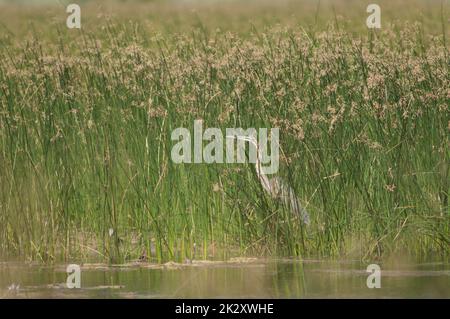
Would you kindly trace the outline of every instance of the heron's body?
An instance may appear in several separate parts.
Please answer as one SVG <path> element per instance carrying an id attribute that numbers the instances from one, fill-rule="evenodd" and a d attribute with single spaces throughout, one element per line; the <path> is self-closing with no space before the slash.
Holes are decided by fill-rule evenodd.
<path id="1" fill-rule="evenodd" d="M 309 215 L 305 209 L 303 208 L 294 191 L 291 187 L 284 182 L 284 180 L 279 177 L 274 177 L 269 180 L 270 188 L 271 188 L 270 192 L 272 197 L 281 200 L 285 207 L 297 216 L 308 226 L 310 222 Z"/>
<path id="2" fill-rule="evenodd" d="M 264 190 L 270 194 L 272 198 L 278 199 L 282 201 L 283 205 L 288 209 L 295 215 L 299 217 L 304 224 L 309 225 L 310 221 L 309 214 L 303 207 L 297 197 L 294 191 L 284 180 L 277 176 L 270 178 L 270 179 L 263 173 L 260 160 L 261 156 L 259 147 L 257 142 L 255 138 L 250 137 L 234 136 L 226 136 L 229 138 L 234 138 L 243 140 L 247 141 L 251 143 L 256 147 L 257 151 L 257 157 L 255 163 L 255 169 L 262 186 Z"/>

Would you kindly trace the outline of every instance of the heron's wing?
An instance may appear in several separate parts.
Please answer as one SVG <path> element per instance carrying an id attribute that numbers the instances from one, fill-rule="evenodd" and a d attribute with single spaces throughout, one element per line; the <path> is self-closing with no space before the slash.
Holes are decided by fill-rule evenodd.
<path id="1" fill-rule="evenodd" d="M 293 213 L 300 217 L 304 223 L 308 225 L 310 222 L 309 214 L 306 210 L 301 204 L 298 198 L 295 193 L 294 189 L 287 184 L 284 180 L 279 177 L 275 177 L 270 180 L 271 189 L 271 193 L 276 197 L 281 199 L 286 207 Z"/>

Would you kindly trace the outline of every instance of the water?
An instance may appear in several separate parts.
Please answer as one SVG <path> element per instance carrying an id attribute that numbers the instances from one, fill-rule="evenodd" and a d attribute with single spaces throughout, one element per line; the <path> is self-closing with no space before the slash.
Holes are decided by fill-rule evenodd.
<path id="1" fill-rule="evenodd" d="M 381 264 L 381 289 L 368 289 L 366 282 L 368 274 L 366 270 L 367 264 L 357 261 L 281 260 L 238 259 L 227 262 L 206 262 L 196 261 L 184 264 L 169 263 L 162 265 L 138 263 L 110 266 L 103 264 L 81 264 L 81 289 L 68 289 L 65 285 L 67 277 L 66 265 L 48 266 L 8 262 L 0 262 L 0 298 L 338 298 L 450 298 L 450 264 L 440 262 L 393 264 Z"/>

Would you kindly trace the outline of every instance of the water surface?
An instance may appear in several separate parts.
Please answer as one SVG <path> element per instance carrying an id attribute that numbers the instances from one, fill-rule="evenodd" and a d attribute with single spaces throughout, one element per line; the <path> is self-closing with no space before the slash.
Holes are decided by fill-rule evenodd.
<path id="1" fill-rule="evenodd" d="M 81 264 L 81 288 L 68 289 L 65 284 L 67 278 L 66 265 L 46 266 L 34 264 L 7 262 L 0 262 L 0 298 L 339 298 L 450 298 L 450 266 L 446 263 L 438 262 L 386 265 L 381 264 L 381 289 L 369 289 L 366 284 L 367 276 L 366 268 L 368 264 L 356 261 L 283 260 L 235 259 L 227 262 L 209 262 L 195 261 L 183 264 L 169 263 L 162 265 L 135 262 L 123 265 L 89 264 Z"/>

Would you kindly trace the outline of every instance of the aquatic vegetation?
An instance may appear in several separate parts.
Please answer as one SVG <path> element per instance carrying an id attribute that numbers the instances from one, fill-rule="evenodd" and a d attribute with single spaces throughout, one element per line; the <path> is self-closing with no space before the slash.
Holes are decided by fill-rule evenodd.
<path id="1" fill-rule="evenodd" d="M 149 36 L 147 28 L 138 24 L 116 24 L 106 21 L 95 30 L 76 32 L 60 29 L 18 38 L 5 33 L 0 40 L 0 256 L 17 256 L 39 261 L 103 259 L 115 262 L 142 259 L 157 261 L 220 258 L 231 256 L 381 256 L 404 252 L 415 255 L 439 254 L 448 257 L 450 226 L 448 199 L 449 181 L 449 138 L 450 62 L 445 33 L 424 34 L 421 24 L 404 24 L 356 34 L 331 25 L 325 30 L 310 30 L 282 25 L 241 35 L 232 32 L 195 27 L 192 32 Z M 253 166 L 242 164 L 176 164 L 171 161 L 171 132 L 178 127 L 190 128 L 196 119 L 202 119 L 208 127 L 280 127 L 281 154 L 279 175 L 289 182 L 310 215 L 310 226 L 306 230 L 298 220 L 265 193 L 258 182 Z"/>

